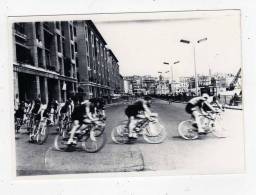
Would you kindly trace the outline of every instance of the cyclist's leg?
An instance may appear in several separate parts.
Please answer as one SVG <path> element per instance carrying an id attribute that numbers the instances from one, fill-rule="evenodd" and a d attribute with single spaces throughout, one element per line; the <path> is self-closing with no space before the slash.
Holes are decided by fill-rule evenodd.
<path id="1" fill-rule="evenodd" d="M 200 112 L 196 110 L 195 109 L 192 113 L 192 117 L 194 118 L 198 128 L 198 133 L 204 133 L 205 132 L 203 128 L 202 127 L 200 120 Z"/>
<path id="2" fill-rule="evenodd" d="M 79 120 L 74 120 L 72 124 L 72 127 L 70 132 L 70 136 L 68 142 L 68 144 L 74 143 L 73 138 L 74 140 L 74 136 L 76 132 L 76 131 L 79 127 Z"/>
<path id="3" fill-rule="evenodd" d="M 134 129 L 136 126 L 137 121 L 134 116 L 130 116 L 128 122 L 128 128 L 129 132 L 128 136 L 131 137 L 137 137 L 135 133 L 134 134 Z"/>

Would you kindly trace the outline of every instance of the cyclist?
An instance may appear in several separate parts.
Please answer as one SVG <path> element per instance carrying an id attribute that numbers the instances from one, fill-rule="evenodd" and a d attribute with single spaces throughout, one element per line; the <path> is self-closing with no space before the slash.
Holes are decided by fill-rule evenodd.
<path id="1" fill-rule="evenodd" d="M 67 117 L 71 117 L 71 115 L 74 109 L 74 104 L 71 98 L 68 98 L 65 103 L 59 110 L 60 121 L 62 121 Z"/>
<path id="2" fill-rule="evenodd" d="M 16 122 L 20 121 L 18 125 L 19 125 L 19 127 L 22 125 L 25 119 L 26 106 L 24 101 L 21 101 L 19 105 L 18 104 L 18 109 L 16 111 L 14 117 L 15 115 L 15 120 Z"/>
<path id="3" fill-rule="evenodd" d="M 33 126 L 33 131 L 31 135 L 32 136 L 34 135 L 34 131 L 38 126 L 40 122 L 43 112 L 42 112 L 44 108 L 43 107 L 41 100 L 38 98 L 36 98 L 33 102 L 31 108 L 29 112 L 29 114 L 33 114 L 32 115 L 31 117 L 33 117 L 32 120 L 34 121 L 35 127 L 35 129 Z"/>
<path id="4" fill-rule="evenodd" d="M 209 111 L 211 111 L 215 112 L 215 110 L 210 104 L 208 101 L 209 99 L 209 95 L 205 93 L 201 95 L 203 96 L 197 97 L 195 97 L 190 100 L 189 101 L 185 108 L 185 109 L 187 113 L 192 115 L 192 116 L 195 120 L 196 123 L 195 123 L 198 129 L 198 133 L 201 134 L 205 134 L 205 132 L 201 125 L 200 120 L 200 115 L 207 115 L 208 110 Z"/>
<path id="5" fill-rule="evenodd" d="M 47 107 L 45 111 L 49 114 L 49 119 L 51 123 L 51 125 L 53 125 L 57 117 L 58 113 L 58 109 L 59 105 L 58 101 L 52 98 L 49 102 L 48 101 Z"/>
<path id="6" fill-rule="evenodd" d="M 67 144 L 76 144 L 76 141 L 74 141 L 74 137 L 75 133 L 80 131 L 86 128 L 87 125 L 92 123 L 96 121 L 95 117 L 94 119 L 91 112 L 91 103 L 90 101 L 85 99 L 82 95 L 78 97 L 79 103 L 74 109 L 74 110 L 71 116 L 72 123 L 72 127 L 70 132 L 70 136 L 68 141 Z"/>
<path id="7" fill-rule="evenodd" d="M 149 108 L 150 107 L 151 99 L 150 97 L 146 96 L 145 95 L 144 99 L 140 99 L 135 102 L 127 107 L 125 110 L 125 113 L 128 118 L 128 137 L 133 138 L 137 138 L 137 134 L 134 131 L 134 129 L 139 121 L 142 119 L 146 118 L 150 119 L 150 117 L 152 114 Z"/>
<path id="8" fill-rule="evenodd" d="M 98 118 L 104 120 L 106 119 L 105 110 L 105 100 L 104 102 L 103 98 L 93 98 L 91 99 L 90 100 L 91 104 L 92 102 L 91 106 L 92 104 L 91 109 L 91 113 L 93 113 L 93 117 Z"/>

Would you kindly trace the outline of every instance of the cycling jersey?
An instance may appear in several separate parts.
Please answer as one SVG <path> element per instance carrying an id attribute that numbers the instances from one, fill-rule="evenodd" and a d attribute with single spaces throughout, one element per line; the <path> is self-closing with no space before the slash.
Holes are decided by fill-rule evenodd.
<path id="1" fill-rule="evenodd" d="M 26 106 L 25 108 L 25 102 L 21 102 L 21 103 L 18 108 L 18 109 L 15 114 L 15 117 L 18 118 L 23 118 L 25 111 Z"/>
<path id="2" fill-rule="evenodd" d="M 73 113 L 71 114 L 71 118 L 74 122 L 74 120 L 79 120 L 80 123 L 82 123 L 85 118 L 88 118 L 88 114 L 90 114 L 86 112 L 88 111 L 86 111 L 89 106 L 90 108 L 90 104 L 91 103 L 87 102 L 86 103 L 79 105 L 75 107 Z"/>
<path id="3" fill-rule="evenodd" d="M 129 117 L 133 116 L 136 117 L 141 111 L 145 111 L 143 104 L 143 101 L 140 100 L 138 101 L 133 104 L 128 106 L 125 110 L 125 114 Z"/>
<path id="4" fill-rule="evenodd" d="M 186 112 L 190 114 L 194 113 L 192 112 L 195 111 L 196 111 L 196 107 L 203 108 L 204 102 L 206 101 L 205 98 L 201 97 L 196 97 L 194 98 L 193 98 L 190 100 L 189 101 L 185 108 Z"/>
<path id="5" fill-rule="evenodd" d="M 32 111 L 33 114 L 37 114 L 41 106 L 41 101 L 38 99 L 36 99 L 34 103 L 34 105 Z"/>

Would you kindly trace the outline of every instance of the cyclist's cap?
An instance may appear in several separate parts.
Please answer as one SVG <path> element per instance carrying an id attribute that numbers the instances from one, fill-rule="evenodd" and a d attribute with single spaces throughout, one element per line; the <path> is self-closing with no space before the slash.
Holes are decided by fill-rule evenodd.
<path id="1" fill-rule="evenodd" d="M 205 92 L 202 96 L 203 98 L 207 100 L 209 97 L 210 96 L 206 93 Z"/>

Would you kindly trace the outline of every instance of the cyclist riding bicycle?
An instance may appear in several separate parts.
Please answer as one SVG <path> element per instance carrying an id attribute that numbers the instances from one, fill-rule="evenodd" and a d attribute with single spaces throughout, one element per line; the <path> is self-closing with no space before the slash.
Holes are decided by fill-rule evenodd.
<path id="1" fill-rule="evenodd" d="M 15 118 L 17 119 L 21 119 L 23 122 L 25 112 L 26 110 L 26 106 L 24 101 L 21 101 L 19 105 L 18 104 L 18 108 L 15 113 Z"/>
<path id="2" fill-rule="evenodd" d="M 70 136 L 68 141 L 67 144 L 76 144 L 76 141 L 74 141 L 74 137 L 76 132 L 79 132 L 86 128 L 86 126 L 97 121 L 95 120 L 97 119 L 93 118 L 91 111 L 91 103 L 88 99 L 87 101 L 83 96 L 80 96 L 79 99 L 79 105 L 76 106 L 71 116 L 72 123 L 72 127 L 70 132 Z"/>
<path id="3" fill-rule="evenodd" d="M 135 128 L 137 124 L 141 119 L 146 119 L 144 118 L 150 119 L 150 117 L 152 114 L 149 108 L 150 107 L 151 99 L 150 97 L 146 96 L 145 95 L 144 99 L 140 99 L 138 100 L 134 103 L 130 105 L 125 109 L 125 113 L 128 118 L 128 137 L 133 138 L 137 138 L 137 134 L 134 131 Z"/>
<path id="4" fill-rule="evenodd" d="M 45 111 L 47 114 L 48 115 L 49 113 L 49 116 L 46 117 L 49 118 L 50 122 L 51 122 L 51 125 L 53 125 L 55 121 L 54 122 L 54 118 L 56 118 L 58 114 L 58 110 L 59 104 L 57 100 L 54 100 L 53 98 L 48 102 L 47 107 Z"/>
<path id="5" fill-rule="evenodd" d="M 34 121 L 35 128 L 34 129 L 38 127 L 39 124 L 42 117 L 44 108 L 42 103 L 40 99 L 38 98 L 36 98 L 32 103 L 31 110 L 30 108 L 29 114 L 33 116 L 30 116 L 34 118 L 30 119 Z M 33 131 L 31 135 L 32 137 L 33 135 Z"/>
<path id="6" fill-rule="evenodd" d="M 71 98 L 68 98 L 65 103 L 59 110 L 60 120 L 63 120 L 67 117 L 71 117 L 71 115 L 74 109 L 74 104 Z"/>
<path id="7" fill-rule="evenodd" d="M 93 113 L 93 117 L 96 118 L 102 119 L 104 120 L 106 119 L 105 110 L 105 101 L 101 98 L 93 98 L 89 100 L 92 103 L 91 106 L 92 104 L 91 109 L 91 113 Z"/>
<path id="8" fill-rule="evenodd" d="M 192 116 L 195 120 L 197 126 L 198 132 L 198 134 L 204 134 L 206 133 L 202 127 L 201 123 L 200 122 L 200 115 L 207 115 L 207 112 L 211 111 L 215 112 L 215 110 L 210 104 L 208 101 L 209 99 L 209 95 L 205 93 L 203 95 L 199 97 L 195 97 L 190 100 L 189 101 L 185 108 L 185 109 L 187 113 L 192 115 Z"/>

